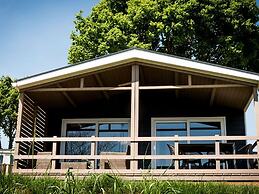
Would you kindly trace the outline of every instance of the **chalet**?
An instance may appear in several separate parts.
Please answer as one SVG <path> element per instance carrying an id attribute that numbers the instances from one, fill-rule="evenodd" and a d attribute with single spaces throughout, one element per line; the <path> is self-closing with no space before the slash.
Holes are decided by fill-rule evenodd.
<path id="1" fill-rule="evenodd" d="M 94 173 L 110 173 L 133 179 L 140 179 L 144 176 L 150 176 L 162 179 L 195 180 L 252 180 L 259 180 L 257 143 L 259 139 L 259 108 L 258 97 L 259 75 L 254 73 L 203 62 L 141 49 L 133 48 L 119 52 L 39 74 L 19 80 L 12 84 L 20 91 L 19 109 L 15 142 L 14 161 L 14 173 L 29 175 L 39 175 L 46 174 L 62 176 L 70 169 L 73 173 L 79 176 L 84 176 Z M 256 118 L 256 136 L 247 136 L 246 131 L 244 114 L 251 102 L 254 103 Z"/>

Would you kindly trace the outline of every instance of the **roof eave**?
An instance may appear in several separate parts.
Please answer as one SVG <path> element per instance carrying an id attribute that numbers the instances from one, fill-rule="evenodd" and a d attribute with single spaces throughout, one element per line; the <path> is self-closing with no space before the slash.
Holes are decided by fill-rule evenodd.
<path id="1" fill-rule="evenodd" d="M 259 82 L 259 75 L 251 73 L 218 66 L 211 65 L 196 61 L 184 59 L 180 57 L 175 57 L 158 53 L 150 52 L 145 50 L 137 49 L 131 49 L 124 52 L 120 52 L 116 54 L 110 55 L 76 65 L 72 65 L 66 68 L 60 69 L 42 74 L 15 82 L 12 85 L 20 90 L 25 90 L 32 87 L 64 79 L 75 76 L 79 76 L 86 73 L 90 73 L 96 71 L 132 62 L 144 62 L 151 63 L 157 65 L 175 69 L 179 69 L 189 71 L 215 76 L 224 77 L 224 78 L 236 80 L 254 84 L 258 86 Z"/>

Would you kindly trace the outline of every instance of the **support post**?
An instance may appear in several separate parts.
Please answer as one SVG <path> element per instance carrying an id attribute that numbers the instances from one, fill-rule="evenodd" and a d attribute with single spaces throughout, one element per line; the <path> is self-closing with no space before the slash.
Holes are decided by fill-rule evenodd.
<path id="1" fill-rule="evenodd" d="M 80 88 L 84 88 L 84 78 L 81 78 L 80 81 Z"/>
<path id="2" fill-rule="evenodd" d="M 54 141 L 52 145 L 52 155 L 55 156 L 56 156 L 57 150 L 57 142 L 55 140 L 57 137 L 58 136 L 53 136 L 54 140 Z M 51 168 L 52 170 L 56 168 L 56 160 L 54 159 L 52 159 L 51 164 Z"/>
<path id="3" fill-rule="evenodd" d="M 96 143 L 97 142 L 93 141 L 91 143 L 91 156 L 95 156 L 96 150 Z M 91 168 L 94 169 L 95 169 L 95 166 L 96 160 L 92 160 L 94 161 L 91 161 Z M 93 138 L 96 136 L 91 136 Z"/>
<path id="4" fill-rule="evenodd" d="M 191 86 L 192 84 L 192 76 L 190 75 L 188 75 L 188 85 Z"/>
<path id="5" fill-rule="evenodd" d="M 98 74 L 94 74 L 95 78 L 97 82 L 100 86 L 100 87 L 104 87 L 104 86 L 103 82 L 101 78 Z M 108 99 L 109 101 L 109 96 L 107 92 L 108 91 L 102 91 L 103 94 L 107 101 Z"/>
<path id="6" fill-rule="evenodd" d="M 61 91 L 62 94 L 71 105 L 72 105 L 75 109 L 77 106 L 74 101 L 69 95 L 66 91 Z M 57 84 L 59 89 L 60 87 L 62 90 L 63 86 L 62 88 L 61 84 Z"/>
<path id="7" fill-rule="evenodd" d="M 216 171 L 220 171 L 220 158 L 219 160 L 220 154 L 220 144 L 219 140 L 216 140 L 215 143 L 215 148 L 216 162 Z M 218 137 L 220 135 L 214 135 Z"/>
<path id="8" fill-rule="evenodd" d="M 22 120 L 23 104 L 24 98 L 24 94 L 22 93 L 21 92 L 19 98 L 18 111 L 17 124 L 16 128 L 16 132 L 15 139 L 18 138 L 20 138 L 21 128 Z M 19 142 L 15 142 L 14 153 L 14 164 L 13 166 L 14 172 L 17 168 L 18 170 L 18 162 L 19 161 L 15 160 L 15 158 L 19 153 L 19 148 L 20 144 Z"/>
<path id="9" fill-rule="evenodd" d="M 257 169 L 259 169 L 259 141 L 258 137 L 256 141 L 257 153 Z"/>
<path id="10" fill-rule="evenodd" d="M 259 108 L 258 95 L 257 88 L 254 88 L 254 105 L 255 113 L 256 127 L 256 136 L 259 137 Z"/>
<path id="11" fill-rule="evenodd" d="M 257 157 L 258 155 L 257 161 L 259 161 L 259 106 L 258 97 L 258 93 L 257 88 L 254 88 L 253 97 L 254 95 L 254 103 L 255 117 L 256 127 L 256 131 L 257 141 L 256 139 L 257 145 Z M 258 164 L 258 168 L 259 170 L 259 166 Z"/>
<path id="12" fill-rule="evenodd" d="M 179 142 L 177 139 L 175 142 L 175 156 L 178 156 L 179 154 Z M 177 160 L 179 159 L 175 160 L 174 164 L 175 168 L 175 170 L 179 170 L 179 160 Z M 178 135 L 175 135 L 176 138 L 178 138 Z"/>
<path id="13" fill-rule="evenodd" d="M 131 135 L 131 139 L 135 140 L 132 142 L 131 143 L 131 155 L 133 158 L 133 160 L 131 160 L 130 167 L 130 168 L 132 171 L 136 171 L 138 168 L 138 161 L 134 159 L 138 154 L 138 143 L 135 141 L 138 136 L 138 130 L 139 112 L 139 66 L 137 65 L 133 65 L 132 68 L 132 73 L 131 92 Z"/>

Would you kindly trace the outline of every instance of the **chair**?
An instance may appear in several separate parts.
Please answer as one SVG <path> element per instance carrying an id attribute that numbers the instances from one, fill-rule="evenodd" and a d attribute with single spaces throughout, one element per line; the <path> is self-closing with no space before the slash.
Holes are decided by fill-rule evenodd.
<path id="1" fill-rule="evenodd" d="M 168 144 L 167 144 L 170 154 L 171 155 L 175 155 L 175 146 Z M 174 165 L 174 160 L 172 160 L 172 163 L 170 167 L 173 167 Z"/>
<path id="2" fill-rule="evenodd" d="M 91 166 L 89 161 L 74 161 L 68 162 L 70 161 L 62 161 L 61 164 L 61 169 L 91 169 Z"/>
<path id="3" fill-rule="evenodd" d="M 257 145 L 257 143 L 255 142 L 252 144 L 250 143 L 240 148 L 238 151 L 242 153 L 251 154 L 256 154 L 258 153 L 253 151 L 253 150 Z M 247 166 L 249 169 L 253 169 L 257 167 L 258 163 L 258 160 L 256 159 L 247 159 Z"/>
<path id="4" fill-rule="evenodd" d="M 124 159 L 100 159 L 100 169 L 126 169 L 126 160 Z M 101 152 L 100 155 L 125 155 L 126 157 L 126 152 Z"/>
<path id="5" fill-rule="evenodd" d="M 100 159 L 100 169 L 129 169 L 130 167 L 130 160 L 126 159 Z M 127 152 L 100 152 L 100 155 L 130 155 L 130 145 L 128 145 L 126 151 Z"/>
<path id="6" fill-rule="evenodd" d="M 182 164 L 181 168 L 189 169 L 190 168 L 189 164 L 190 165 L 192 166 L 192 165 L 196 168 L 200 168 L 202 167 L 201 160 L 199 159 L 186 159 L 188 160 L 183 160 L 183 164 Z M 167 144 L 168 147 L 171 155 L 175 155 L 175 147 L 173 145 Z M 174 161 L 172 161 L 172 166 L 174 165 Z M 182 154 L 180 150 L 179 154 Z M 198 153 L 201 154 L 203 153 Z"/>
<path id="7" fill-rule="evenodd" d="M 46 169 L 46 170 L 51 168 L 51 159 L 47 159 L 50 157 L 47 157 L 52 155 L 52 152 L 38 152 L 37 155 L 45 156 L 47 158 L 45 159 L 37 159 L 36 162 L 36 169 Z"/>

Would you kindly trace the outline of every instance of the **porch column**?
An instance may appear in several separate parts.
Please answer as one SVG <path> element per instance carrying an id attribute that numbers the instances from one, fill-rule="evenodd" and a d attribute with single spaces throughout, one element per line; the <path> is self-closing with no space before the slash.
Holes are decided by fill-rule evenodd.
<path id="1" fill-rule="evenodd" d="M 22 93 L 20 93 L 19 99 L 18 110 L 17 123 L 16 130 L 15 139 L 20 137 L 21 126 L 22 120 L 23 104 L 24 98 L 24 94 Z M 17 156 L 19 152 L 19 147 L 20 143 L 16 142 L 15 141 L 14 148 L 14 161 L 13 170 L 15 171 L 18 167 L 18 162 L 19 161 L 15 160 L 15 156 Z"/>
<path id="2" fill-rule="evenodd" d="M 257 147 L 257 154 L 258 158 L 257 159 L 258 161 L 259 155 L 259 139 L 258 141 L 259 135 L 259 109 L 258 94 L 258 88 L 254 88 L 254 105 L 255 115 L 256 129 L 256 133 L 257 141 L 256 139 Z M 259 164 L 258 167 L 259 169 Z"/>
<path id="3" fill-rule="evenodd" d="M 132 65 L 132 71 L 131 90 L 131 128 L 130 132 L 131 136 L 131 139 L 136 140 L 136 139 L 138 136 L 138 132 L 139 110 L 139 66 L 137 65 Z M 138 154 L 138 143 L 134 141 L 135 142 L 131 142 L 131 157 L 132 155 L 134 159 Z M 131 159 L 130 167 L 131 171 L 136 171 L 138 167 L 138 163 L 137 160 L 132 160 Z"/>
<path id="4" fill-rule="evenodd" d="M 259 108 L 258 95 L 257 88 L 254 88 L 254 106 L 255 114 L 256 128 L 256 136 L 259 137 Z"/>

